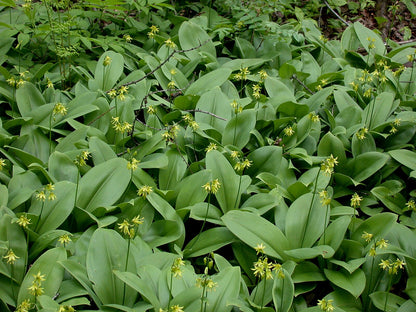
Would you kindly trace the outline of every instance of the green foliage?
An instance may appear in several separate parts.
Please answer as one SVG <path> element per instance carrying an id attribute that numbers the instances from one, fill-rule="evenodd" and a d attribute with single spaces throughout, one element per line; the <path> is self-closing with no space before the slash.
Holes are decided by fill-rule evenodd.
<path id="1" fill-rule="evenodd" d="M 322 9 L 324 3 L 310 0 L 301 10 L 294 1 L 219 1 L 213 9 L 212 1 L 176 3 L 161 0 L 143 1 L 0 1 L 0 102 L 0 309 L 6 311 L 180 311 L 398 311 L 415 311 L 416 238 L 416 194 L 412 186 L 416 177 L 414 48 L 385 42 L 377 33 L 356 22 L 348 26 L 338 40 L 327 40 L 309 13 Z M 327 1 L 331 6 L 353 5 L 344 1 Z"/>

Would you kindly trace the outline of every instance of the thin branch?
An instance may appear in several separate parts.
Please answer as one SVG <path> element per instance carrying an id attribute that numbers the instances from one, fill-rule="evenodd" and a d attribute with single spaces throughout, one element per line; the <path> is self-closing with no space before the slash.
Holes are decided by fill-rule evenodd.
<path id="1" fill-rule="evenodd" d="M 141 78 L 137 80 L 126 83 L 120 86 L 128 86 L 134 84 L 136 84 L 147 78 L 153 74 L 169 61 L 174 55 L 178 53 L 182 53 L 192 51 L 197 49 L 201 47 L 209 41 L 212 39 L 209 39 L 201 43 L 197 46 L 193 47 L 189 49 L 178 50 L 174 50 L 166 59 L 155 68 L 151 71 Z M 106 91 L 109 92 L 110 90 Z"/>
<path id="2" fill-rule="evenodd" d="M 86 125 L 90 126 L 91 125 L 96 121 L 108 113 L 116 107 L 114 106 L 110 108 L 105 112 L 101 114 L 95 118 L 90 122 Z"/>
<path id="3" fill-rule="evenodd" d="M 293 75 L 292 76 L 293 80 L 294 79 L 301 85 L 309 92 L 313 95 L 315 93 L 305 85 L 295 74 Z"/>
<path id="4" fill-rule="evenodd" d="M 191 110 L 183 110 L 186 112 L 197 112 L 207 114 L 214 117 L 224 121 L 226 121 L 228 120 L 224 118 L 207 111 L 205 111 L 198 109 L 193 109 Z"/>
<path id="5" fill-rule="evenodd" d="M 345 20 L 330 6 L 326 0 L 323 0 L 323 1 L 325 4 L 333 14 L 347 26 L 351 25 L 349 24 L 351 23 L 349 23 Z"/>

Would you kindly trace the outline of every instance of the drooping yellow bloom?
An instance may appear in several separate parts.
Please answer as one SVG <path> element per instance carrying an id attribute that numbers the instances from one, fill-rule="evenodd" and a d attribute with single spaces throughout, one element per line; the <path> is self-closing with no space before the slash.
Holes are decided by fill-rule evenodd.
<path id="1" fill-rule="evenodd" d="M 23 228 L 26 229 L 29 224 L 31 224 L 31 220 L 28 218 L 26 213 L 25 213 L 21 215 L 20 215 L 17 221 L 17 224 Z"/>
<path id="2" fill-rule="evenodd" d="M 185 262 L 180 257 L 175 259 L 171 267 L 171 273 L 172 273 L 174 277 L 182 277 L 182 268 L 185 264 Z"/>
<path id="3" fill-rule="evenodd" d="M 166 40 L 165 41 L 166 46 L 173 49 L 176 48 L 176 45 L 170 38 Z"/>
<path id="4" fill-rule="evenodd" d="M 169 90 L 170 89 L 174 89 L 176 86 L 175 80 L 174 82 L 173 80 L 169 82 L 167 86 Z"/>
<path id="5" fill-rule="evenodd" d="M 333 300 L 331 299 L 327 300 L 323 299 L 322 300 L 318 300 L 318 305 L 322 311 L 328 312 L 332 312 L 335 309 L 332 304 Z"/>
<path id="6" fill-rule="evenodd" d="M 295 133 L 292 127 L 291 126 L 287 126 L 287 127 L 283 129 L 284 136 L 288 136 L 289 137 L 291 136 Z"/>
<path id="7" fill-rule="evenodd" d="M 103 65 L 106 66 L 110 65 L 112 61 L 111 57 L 109 57 L 108 55 L 104 58 Z"/>
<path id="8" fill-rule="evenodd" d="M 130 161 L 128 161 L 127 166 L 128 170 L 130 170 L 135 171 L 138 167 L 138 163 L 139 165 L 140 161 L 133 157 L 132 157 Z"/>
<path id="9" fill-rule="evenodd" d="M 144 197 L 145 198 L 150 194 L 154 191 L 153 190 L 151 186 L 145 185 L 141 187 L 137 192 L 137 193 L 140 197 Z"/>
<path id="10" fill-rule="evenodd" d="M 350 203 L 350 206 L 354 208 L 360 207 L 360 204 L 363 198 L 361 197 L 356 193 L 355 192 L 352 196 Z"/>
<path id="11" fill-rule="evenodd" d="M 67 244 L 72 241 L 69 235 L 70 234 L 65 234 L 61 235 L 58 239 L 58 242 L 65 246 Z"/>
<path id="12" fill-rule="evenodd" d="M 46 195 L 44 190 L 42 190 L 38 192 L 35 197 L 36 197 L 37 200 L 42 201 L 44 202 L 46 199 Z"/>
<path id="13" fill-rule="evenodd" d="M 416 204 L 414 200 L 412 199 L 410 200 L 405 204 L 407 205 L 405 205 L 407 210 L 411 210 L 416 211 Z"/>
<path id="14" fill-rule="evenodd" d="M 259 254 L 264 254 L 264 253 L 266 246 L 262 243 L 259 244 L 258 243 L 254 249 L 256 250 L 256 254 L 258 255 Z"/>
<path id="15" fill-rule="evenodd" d="M 328 192 L 325 190 L 323 190 L 319 192 L 319 194 L 321 201 L 322 205 L 325 206 L 330 205 L 331 201 L 331 197 L 330 199 Z"/>
<path id="16" fill-rule="evenodd" d="M 65 116 L 67 114 L 67 110 L 66 106 L 62 103 L 57 103 L 56 105 L 55 103 L 52 114 L 55 116 L 58 115 Z"/>
<path id="17" fill-rule="evenodd" d="M 21 257 L 19 257 L 14 253 L 12 249 L 9 249 L 5 256 L 2 257 L 7 260 L 6 262 L 13 265 L 16 261 L 16 260 L 20 258 Z"/>
<path id="18" fill-rule="evenodd" d="M 205 190 L 207 193 L 216 194 L 219 189 L 221 185 L 221 184 L 218 179 L 215 179 L 214 181 L 208 182 L 202 186 Z"/>
<path id="19" fill-rule="evenodd" d="M 217 150 L 217 146 L 216 144 L 211 142 L 205 150 L 207 153 L 213 150 Z"/>
<path id="20" fill-rule="evenodd" d="M 367 243 L 371 241 L 373 237 L 373 234 L 367 233 L 369 232 L 364 231 L 361 237 L 367 242 Z"/>
<path id="21" fill-rule="evenodd" d="M 388 240 L 382 239 L 378 240 L 376 243 L 376 247 L 379 247 L 381 249 L 386 249 L 388 246 Z"/>
<path id="22" fill-rule="evenodd" d="M 130 35 L 126 34 L 123 36 L 123 37 L 126 42 L 130 43 L 132 41 L 132 37 Z"/>
<path id="23" fill-rule="evenodd" d="M 30 311 L 32 307 L 32 302 L 31 304 L 30 299 L 26 299 L 23 301 L 17 306 L 16 311 L 17 312 L 28 312 Z"/>
<path id="24" fill-rule="evenodd" d="M 144 217 L 142 217 L 139 215 L 136 216 L 131 220 L 134 225 L 139 225 L 144 223 Z"/>
<path id="25" fill-rule="evenodd" d="M 131 226 L 129 222 L 127 221 L 129 220 L 123 219 L 125 220 L 121 223 L 116 224 L 118 225 L 118 229 L 125 235 L 130 235 L 130 226 Z"/>
<path id="26" fill-rule="evenodd" d="M 184 312 L 183 307 L 182 307 L 178 305 L 175 305 L 171 306 L 169 311 L 172 312 Z"/>
<path id="27" fill-rule="evenodd" d="M 45 282 L 45 275 L 42 275 L 40 271 L 37 271 L 39 272 L 35 275 L 33 275 L 34 279 L 33 283 L 41 284 L 44 280 Z"/>

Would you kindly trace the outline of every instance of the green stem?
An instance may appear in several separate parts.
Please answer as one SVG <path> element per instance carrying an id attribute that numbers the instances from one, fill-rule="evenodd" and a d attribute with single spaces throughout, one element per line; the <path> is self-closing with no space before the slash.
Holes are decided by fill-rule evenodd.
<path id="1" fill-rule="evenodd" d="M 390 290 L 392 279 L 392 274 L 389 274 L 389 280 L 387 290 L 387 292 L 384 305 L 383 311 L 386 312 L 387 305 L 389 292 Z"/>
<path id="2" fill-rule="evenodd" d="M 284 284 L 285 278 L 283 278 L 282 281 L 281 297 L 281 299 L 280 310 L 278 311 L 283 311 L 283 297 L 284 293 L 283 295 L 284 289 Z"/>
<path id="3" fill-rule="evenodd" d="M 370 275 L 369 283 L 367 292 L 367 296 L 366 296 L 362 298 L 366 298 L 367 302 L 367 311 L 370 308 L 371 300 L 368 300 L 368 293 L 369 295 L 371 288 L 372 290 L 373 278 L 373 272 L 374 268 L 375 256 L 372 256 L 372 261 Z"/>
<path id="4" fill-rule="evenodd" d="M 80 170 L 79 166 L 77 166 L 78 170 L 77 175 L 76 186 L 75 195 L 74 204 L 74 208 L 76 205 L 77 197 L 79 185 Z"/>
<path id="5" fill-rule="evenodd" d="M 237 192 L 235 201 L 233 206 L 233 210 L 235 208 L 239 208 L 235 206 L 237 205 L 240 191 L 242 178 L 242 175 L 244 171 L 243 171 L 240 176 L 239 179 L 239 183 Z"/>
<path id="6" fill-rule="evenodd" d="M 167 309 L 169 312 L 171 300 L 172 299 L 172 295 L 173 279 L 173 275 L 171 271 L 170 276 L 170 285 L 168 285 L 169 289 L 169 294 L 168 307 Z"/>
<path id="7" fill-rule="evenodd" d="M 326 245 L 326 228 L 327 228 L 326 226 L 328 214 L 329 209 L 329 205 L 326 205 L 325 208 L 326 208 L 325 219 L 324 226 L 324 230 L 323 235 L 324 245 Z"/>
<path id="8" fill-rule="evenodd" d="M 263 307 L 264 301 L 264 300 L 266 288 L 267 279 L 263 279 L 264 284 L 263 289 L 263 291 L 261 303 L 261 310 L 259 311 L 262 311 L 264 306 Z"/>
<path id="9" fill-rule="evenodd" d="M 50 115 L 49 122 L 49 155 L 51 154 L 52 144 L 52 138 L 51 140 L 52 134 L 51 135 L 52 129 L 52 120 L 53 110 Z"/>
<path id="10" fill-rule="evenodd" d="M 201 304 L 200 311 L 203 312 L 204 303 L 205 293 L 205 288 L 207 287 L 203 286 L 201 298 Z M 206 308 L 206 305 L 205 306 Z"/>
<path id="11" fill-rule="evenodd" d="M 14 268 L 14 264 L 10 264 L 11 268 L 10 284 L 11 289 L 12 293 L 12 297 L 14 298 L 15 296 L 13 284 Z"/>
<path id="12" fill-rule="evenodd" d="M 44 207 L 45 202 L 43 201 L 42 200 L 42 205 L 40 213 L 35 226 L 34 229 L 36 232 L 38 229 L 39 221 L 40 221 Z"/>
<path id="13" fill-rule="evenodd" d="M 319 177 L 320 170 L 319 169 L 315 179 L 312 201 L 311 202 L 309 208 L 305 225 L 303 226 L 302 233 L 302 238 L 300 248 L 301 246 L 302 248 L 305 237 L 305 234 L 308 223 L 310 217 L 310 213 L 313 205 L 316 194 L 317 185 L 318 181 L 318 177 Z"/>
<path id="14" fill-rule="evenodd" d="M 192 250 L 192 247 L 195 245 L 199 238 L 203 230 L 206 223 L 206 220 L 208 215 L 210 203 L 211 195 L 211 193 L 209 193 L 208 196 L 208 200 L 206 212 L 205 214 L 203 223 L 201 228 L 196 238 L 190 247 L 189 250 Z"/>
<path id="15" fill-rule="evenodd" d="M 125 267 L 124 271 L 126 272 L 127 270 L 129 258 L 130 251 L 131 239 L 130 237 L 128 240 L 127 253 L 126 258 Z M 126 283 L 124 283 L 123 290 L 123 306 L 125 303 L 126 287 Z"/>
<path id="16" fill-rule="evenodd" d="M 405 94 L 407 94 L 409 92 L 410 86 L 410 85 L 413 81 L 413 75 L 414 69 L 413 60 L 412 62 L 411 74 L 409 80 L 409 81 L 407 85 Z"/>

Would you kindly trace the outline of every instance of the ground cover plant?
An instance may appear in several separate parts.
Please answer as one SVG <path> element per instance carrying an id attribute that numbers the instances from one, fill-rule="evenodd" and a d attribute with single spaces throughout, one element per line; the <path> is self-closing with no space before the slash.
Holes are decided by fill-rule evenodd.
<path id="1" fill-rule="evenodd" d="M 349 22 L 344 31 L 328 40 L 316 21 L 290 1 L 229 4 L 236 1 L 168 2 L 163 0 L 23 1 L 1 0 L 0 13 L 0 311 L 129 311 L 286 311 L 388 311 L 407 312 L 416 311 L 416 194 L 413 183 L 416 177 L 415 48 L 412 42 L 400 44 L 358 22 Z M 404 1 L 411 11 L 411 1 Z"/>

